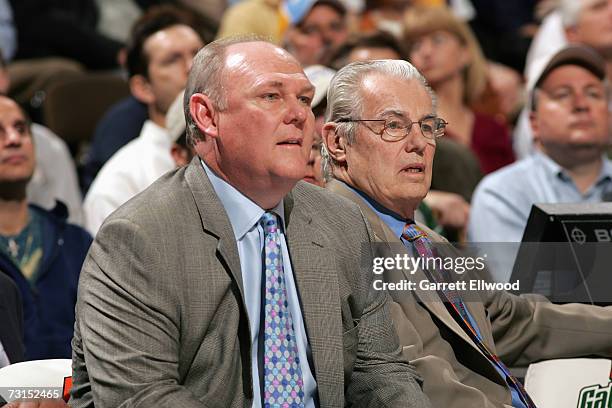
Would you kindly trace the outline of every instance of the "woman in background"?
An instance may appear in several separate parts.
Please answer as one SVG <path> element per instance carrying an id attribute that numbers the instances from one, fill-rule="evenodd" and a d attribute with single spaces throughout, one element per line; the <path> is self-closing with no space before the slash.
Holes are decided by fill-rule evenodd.
<path id="1" fill-rule="evenodd" d="M 489 173 L 514 161 L 514 155 L 508 130 L 504 123 L 488 115 L 476 112 L 471 107 L 481 96 L 487 84 L 487 63 L 475 38 L 468 26 L 453 15 L 451 11 L 443 7 L 413 7 L 406 12 L 404 20 L 404 39 L 408 48 L 410 61 L 426 78 L 436 93 L 438 100 L 438 115 L 445 118 L 449 123 L 446 134 L 450 138 L 470 148 L 478 158 L 483 173 Z"/>

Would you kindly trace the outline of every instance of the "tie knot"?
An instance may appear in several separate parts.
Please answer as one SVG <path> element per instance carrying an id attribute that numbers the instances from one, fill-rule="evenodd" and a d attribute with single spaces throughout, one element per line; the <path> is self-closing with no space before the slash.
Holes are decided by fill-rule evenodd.
<path id="1" fill-rule="evenodd" d="M 403 229 L 402 236 L 405 239 L 411 242 L 423 238 L 427 238 L 427 235 L 424 230 L 419 227 L 416 223 L 410 222 L 405 225 Z"/>
<path id="2" fill-rule="evenodd" d="M 261 222 L 265 234 L 273 234 L 277 232 L 278 230 L 278 223 L 276 214 L 272 212 L 267 212 L 262 215 L 261 220 Z"/>

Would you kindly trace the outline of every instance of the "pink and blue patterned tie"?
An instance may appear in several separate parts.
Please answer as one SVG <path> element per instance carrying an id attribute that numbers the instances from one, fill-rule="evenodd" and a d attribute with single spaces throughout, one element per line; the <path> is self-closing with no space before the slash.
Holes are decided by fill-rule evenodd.
<path id="1" fill-rule="evenodd" d="M 277 218 L 274 213 L 266 212 L 261 219 L 264 232 L 265 277 L 264 328 L 264 399 L 263 404 L 265 408 L 296 408 L 304 406 L 303 380 L 292 318 L 288 304 L 288 300 L 283 269 L 283 263 Z"/>

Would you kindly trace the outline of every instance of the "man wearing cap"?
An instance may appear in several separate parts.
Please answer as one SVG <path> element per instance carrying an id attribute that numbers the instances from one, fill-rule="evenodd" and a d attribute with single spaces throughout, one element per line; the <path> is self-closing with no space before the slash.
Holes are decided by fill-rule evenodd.
<path id="1" fill-rule="evenodd" d="M 312 5 L 295 17 L 295 22 L 289 26 L 285 35 L 285 48 L 294 55 L 299 62 L 304 66 L 316 64 L 328 65 L 336 52 L 347 40 L 349 34 L 347 24 L 347 10 L 339 0 L 312 0 Z"/>
<path id="2" fill-rule="evenodd" d="M 608 116 L 608 85 L 605 73 L 605 61 L 595 52 L 587 47 L 573 45 L 562 49 L 540 64 L 537 74 L 532 77 L 530 86 L 533 90 L 530 96 L 530 121 L 537 150 L 533 155 L 487 176 L 478 186 L 473 198 L 468 233 L 469 240 L 481 242 L 520 242 L 533 203 L 577 203 L 602 202 L 612 191 L 612 165 L 604 153 L 609 144 Z"/>
<path id="3" fill-rule="evenodd" d="M 533 72 L 538 60 L 550 58 L 550 55 L 568 44 L 578 44 L 591 47 L 606 61 L 606 71 L 608 78 L 612 73 L 612 0 L 558 0 L 555 10 L 544 18 L 540 29 L 534 38 L 527 57 L 525 73 L 529 80 L 538 73 Z M 526 157 L 534 151 L 534 143 L 528 117 L 528 111 L 526 107 L 521 113 L 513 135 L 514 150 L 518 158 Z M 527 91 L 532 91 L 528 86 Z"/>

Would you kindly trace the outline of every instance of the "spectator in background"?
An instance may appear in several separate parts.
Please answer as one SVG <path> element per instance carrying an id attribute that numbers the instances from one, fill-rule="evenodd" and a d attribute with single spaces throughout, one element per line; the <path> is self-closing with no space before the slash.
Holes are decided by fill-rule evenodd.
<path id="1" fill-rule="evenodd" d="M 344 5 L 338 0 L 316 0 L 300 20 L 288 28 L 285 34 L 285 48 L 304 66 L 319 64 L 326 65 L 330 63 L 333 56 L 342 45 L 347 41 L 349 33 L 347 23 L 347 11 Z"/>
<path id="2" fill-rule="evenodd" d="M 81 267 L 91 241 L 90 235 L 82 229 L 66 222 L 66 207 L 60 204 L 51 212 L 34 205 L 27 205 L 26 188 L 34 172 L 35 162 L 33 141 L 29 123 L 21 108 L 12 99 L 2 96 L 0 100 L 0 271 L 8 276 L 17 284 L 23 301 L 25 337 L 25 360 L 71 357 L 71 341 L 75 317 L 74 310 L 78 280 Z"/>
<path id="3" fill-rule="evenodd" d="M 22 361 L 24 353 L 23 338 L 23 312 L 19 290 L 11 278 L 0 270 L 0 322 L 2 322 L 2 330 L 0 330 L 0 369 L 10 364 Z"/>
<path id="4" fill-rule="evenodd" d="M 596 50 L 606 60 L 606 70 L 609 78 L 612 74 L 612 0 L 560 0 L 557 9 L 546 17 L 542 24 L 543 29 L 536 36 L 529 52 L 527 64 L 525 70 L 526 77 L 531 77 L 535 74 L 532 72 L 535 61 L 551 55 L 569 43 L 586 45 Z M 522 112 L 514 133 L 514 150 L 519 158 L 527 157 L 534 152 L 533 136 L 529 122 L 529 113 L 527 108 Z"/>
<path id="5" fill-rule="evenodd" d="M 29 203 L 36 204 L 49 210 L 55 207 L 56 201 L 60 201 L 68 207 L 69 217 L 69 222 L 79 225 L 83 222 L 82 217 L 82 198 L 78 184 L 75 166 L 66 143 L 49 129 L 37 123 L 32 123 L 31 127 L 36 159 L 36 166 L 33 177 L 27 187 L 27 198 Z M 2 58 L 0 56 L 0 95 L 6 95 L 10 85 L 10 79 Z"/>
<path id="6" fill-rule="evenodd" d="M 469 240 L 483 242 L 520 242 L 533 203 L 559 203 L 600 202 L 606 192 L 612 192 L 612 164 L 603 154 L 609 145 L 608 112 L 609 99 L 604 61 L 594 50 L 580 46 L 568 46 L 557 53 L 537 62 L 538 74 L 531 77 L 532 85 L 530 121 L 538 151 L 531 156 L 485 177 L 475 192 L 469 226 Z M 508 281 L 508 276 L 494 276 L 500 280 Z"/>
<path id="7" fill-rule="evenodd" d="M 391 34 L 383 31 L 377 31 L 369 33 L 354 35 L 339 49 L 333 59 L 331 64 L 335 69 L 339 69 L 351 62 L 381 59 L 406 59 L 406 54 L 395 37 Z"/>
<path id="8" fill-rule="evenodd" d="M 504 125 L 490 117 L 473 111 L 470 107 L 481 95 L 486 85 L 487 77 L 487 69 L 486 62 L 476 41 L 468 26 L 459 20 L 446 8 L 430 8 L 416 7 L 406 12 L 404 37 L 410 50 L 409 56 L 415 67 L 421 71 L 437 94 L 439 114 L 449 121 L 447 136 L 471 148 L 479 159 L 482 171 L 486 174 L 513 162 L 514 156 L 508 131 Z"/>
<path id="9" fill-rule="evenodd" d="M 216 37 L 217 39 L 235 36 L 246 35 L 256 35 L 268 38 L 275 44 L 281 44 L 283 36 L 283 32 L 280 22 L 280 14 L 281 0 L 241 0 L 225 10 L 222 16 L 218 32 Z M 189 0 L 193 2 L 198 0 Z"/>
<path id="10" fill-rule="evenodd" d="M 106 217 L 126 201 L 147 187 L 161 175 L 175 167 L 170 152 L 174 141 L 166 130 L 166 114 L 173 101 L 185 86 L 193 57 L 204 44 L 198 34 L 177 15 L 175 8 L 153 8 L 136 23 L 134 31 L 134 43 L 129 49 L 127 63 L 131 75 L 130 84 L 132 94 L 147 105 L 148 117 L 138 137 L 124 146 L 103 166 L 85 197 L 84 206 L 86 228 L 94 235 Z"/>
<path id="11" fill-rule="evenodd" d="M 365 33 L 376 31 L 383 31 L 391 33 L 396 36 L 400 36 L 403 30 L 402 19 L 403 12 L 415 2 L 414 0 L 365 0 L 365 9 L 359 21 L 359 31 Z"/>
<path id="12" fill-rule="evenodd" d="M 176 166 L 177 167 L 185 166 L 189 164 L 195 153 L 191 145 L 188 144 L 186 136 L 186 126 L 183 108 L 183 98 L 184 92 L 181 92 L 176 98 L 169 109 L 166 119 L 166 127 L 170 137 L 174 142 L 171 148 L 171 155 Z"/>
<path id="13" fill-rule="evenodd" d="M 315 87 L 315 92 L 311 102 L 311 106 L 315 119 L 315 131 L 314 138 L 307 167 L 307 171 L 304 180 L 310 183 L 321 187 L 325 187 L 325 181 L 323 176 L 323 172 L 321 160 L 321 146 L 322 140 L 321 135 L 325 112 L 327 105 L 327 101 L 326 96 L 331 79 L 336 71 L 330 68 L 319 65 L 315 65 L 304 68 L 304 72 L 309 80 Z"/>
<path id="14" fill-rule="evenodd" d="M 163 127 L 165 123 L 165 113 L 176 94 L 185 87 L 187 71 L 191 64 L 190 60 L 199 47 L 203 45 L 202 40 L 192 27 L 192 19 L 184 12 L 172 6 L 160 6 L 152 8 L 139 19 L 132 28 L 131 38 L 128 43 L 126 64 L 132 96 L 119 102 L 109 109 L 96 128 L 90 150 L 86 158 L 81 175 L 82 191 L 87 192 L 96 176 L 104 164 L 122 147 L 142 133 L 145 122 Z M 172 28 L 174 35 L 167 38 L 163 36 Z"/>

